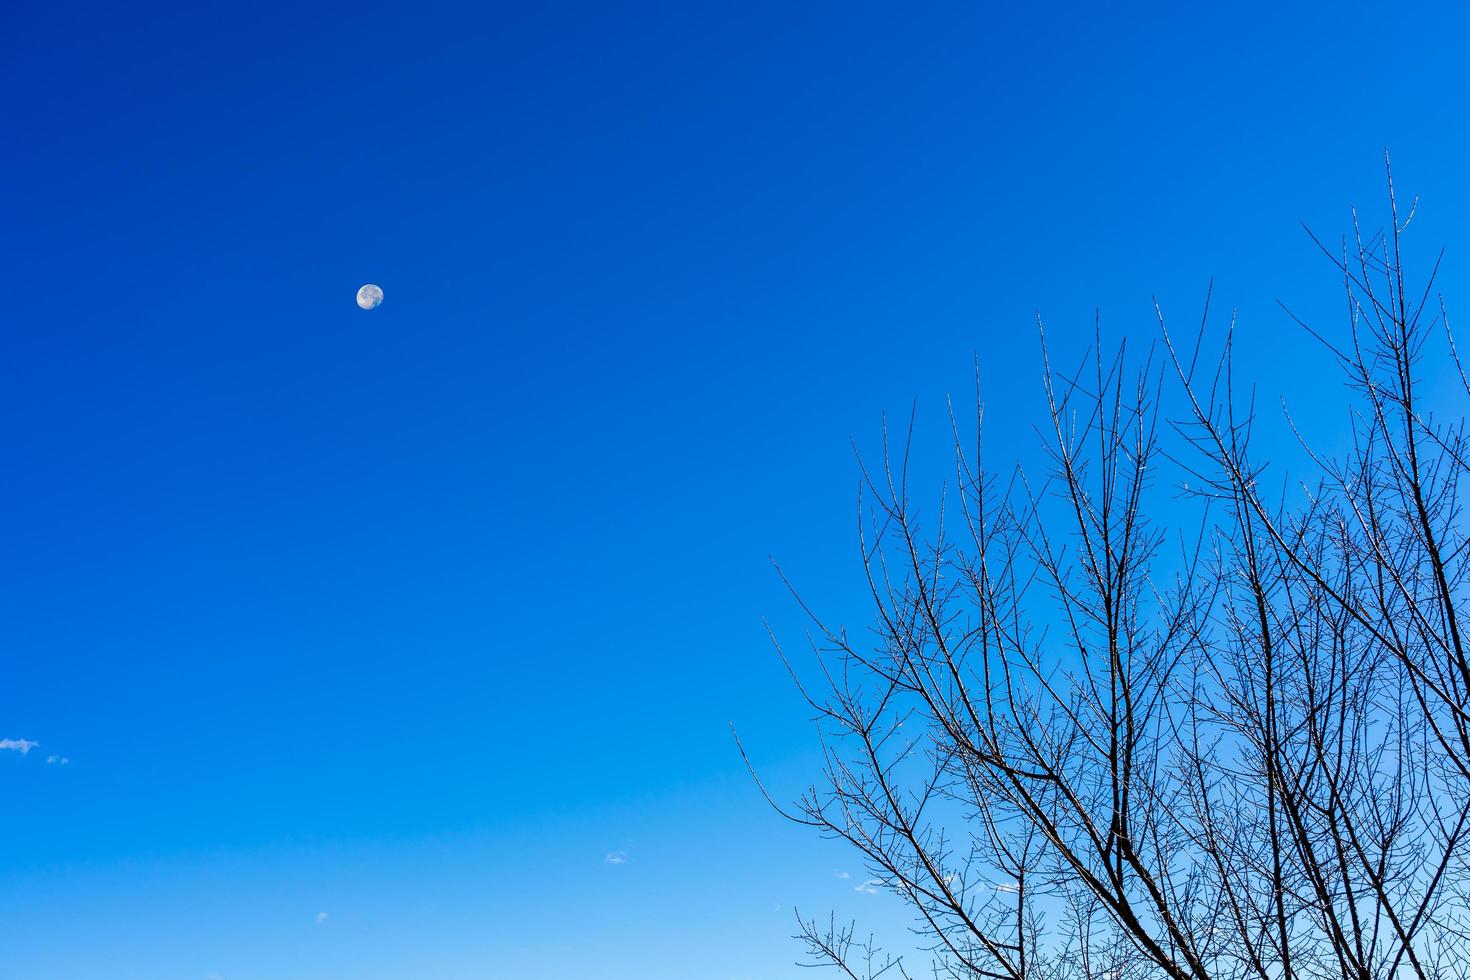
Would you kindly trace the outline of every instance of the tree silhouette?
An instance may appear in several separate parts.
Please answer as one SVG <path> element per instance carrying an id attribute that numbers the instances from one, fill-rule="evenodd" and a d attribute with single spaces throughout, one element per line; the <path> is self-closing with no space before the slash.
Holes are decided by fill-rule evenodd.
<path id="1" fill-rule="evenodd" d="M 1329 457 L 1302 443 L 1315 471 L 1311 482 L 1269 489 L 1250 444 L 1257 410 L 1232 371 L 1232 321 L 1217 357 L 1205 354 L 1209 317 L 1183 342 L 1159 313 L 1159 337 L 1140 365 L 1095 347 L 1077 371 L 1055 370 L 1043 336 L 1048 472 L 1036 481 L 1017 468 L 999 476 L 982 467 L 978 408 L 972 445 L 953 411 L 955 491 L 926 521 L 909 497 L 909 431 L 862 468 L 862 551 L 873 629 L 853 635 L 813 612 L 815 669 L 802 670 L 780 653 L 820 722 L 825 763 L 821 778 L 782 814 L 857 848 L 874 879 L 911 907 L 935 976 L 1005 980 L 1281 980 L 1469 977 L 1466 836 L 1470 829 L 1470 662 L 1465 635 L 1467 543 L 1459 487 L 1470 457 L 1462 411 L 1439 419 L 1422 394 L 1425 358 L 1446 359 L 1470 395 L 1433 277 L 1415 287 L 1406 280 L 1400 239 L 1413 214 L 1401 215 L 1389 176 L 1389 227 L 1366 239 L 1357 221 L 1337 251 L 1313 237 L 1344 283 L 1347 327 L 1331 333 L 1304 322 L 1345 376 L 1348 451 Z M 912 976 L 915 968 L 856 940 L 853 928 L 797 917 L 813 960 L 851 977 Z M 1160 492 L 1184 493 L 1200 519 L 1182 534 L 1157 518 Z M 1165 462 L 1185 476 L 1174 489 L 1153 485 Z M 1159 409 L 1166 394 L 1184 406 L 1177 418 Z"/>

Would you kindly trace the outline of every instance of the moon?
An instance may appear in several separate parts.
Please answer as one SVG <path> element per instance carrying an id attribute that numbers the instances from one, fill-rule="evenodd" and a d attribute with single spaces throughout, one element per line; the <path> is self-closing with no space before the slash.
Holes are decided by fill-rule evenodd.
<path id="1" fill-rule="evenodd" d="M 383 299 L 383 291 L 378 285 L 369 283 L 364 285 L 357 291 L 356 298 L 357 305 L 364 310 L 373 310 L 381 304 Z"/>

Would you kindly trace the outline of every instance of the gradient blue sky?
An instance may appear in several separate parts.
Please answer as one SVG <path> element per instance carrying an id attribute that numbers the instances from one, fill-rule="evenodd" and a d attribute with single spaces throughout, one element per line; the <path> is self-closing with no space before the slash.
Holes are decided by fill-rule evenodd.
<path id="1" fill-rule="evenodd" d="M 1470 237 L 1468 16 L 1453 6 L 838 4 L 74 4 L 16 0 L 0 5 L 0 447 L 0 738 L 38 740 L 30 754 L 0 750 L 0 976 L 8 979 L 793 978 L 792 904 L 894 924 L 893 900 L 856 891 L 862 867 L 769 813 L 743 771 L 726 726 L 732 720 L 780 792 L 794 792 L 813 765 L 813 734 L 760 626 L 800 627 L 766 559 L 774 553 L 823 608 L 859 621 L 850 436 L 872 446 L 881 413 L 919 404 L 922 439 L 944 437 L 943 395 L 967 391 L 971 352 L 980 353 L 994 455 L 1024 454 L 1039 402 L 1034 313 L 1041 310 L 1060 349 L 1081 353 L 1098 307 L 1112 336 L 1151 336 L 1150 295 L 1192 321 L 1212 275 L 1220 303 L 1241 309 L 1241 356 L 1264 390 L 1331 403 L 1336 380 L 1274 302 L 1336 314 L 1335 280 L 1296 222 L 1338 235 L 1353 203 L 1379 214 L 1382 147 L 1392 147 L 1400 186 L 1424 196 L 1417 241 L 1451 248 L 1445 287 L 1454 299 Z M 382 309 L 364 314 L 352 296 L 368 280 L 387 292 Z"/>

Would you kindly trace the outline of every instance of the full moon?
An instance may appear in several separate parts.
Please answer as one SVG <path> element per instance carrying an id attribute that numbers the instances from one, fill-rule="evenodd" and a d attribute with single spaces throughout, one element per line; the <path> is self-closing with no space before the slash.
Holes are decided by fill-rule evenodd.
<path id="1" fill-rule="evenodd" d="M 356 297 L 357 305 L 364 310 L 371 310 L 377 308 L 383 300 L 383 290 L 377 285 L 369 283 L 362 286 L 358 291 Z"/>

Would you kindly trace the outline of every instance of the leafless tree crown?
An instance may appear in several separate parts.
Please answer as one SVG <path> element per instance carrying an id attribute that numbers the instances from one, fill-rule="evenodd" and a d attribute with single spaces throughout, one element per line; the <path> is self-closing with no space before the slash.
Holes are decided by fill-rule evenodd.
<path id="1" fill-rule="evenodd" d="M 1347 379 L 1348 450 L 1329 459 L 1302 442 L 1315 470 L 1310 482 L 1269 489 L 1250 446 L 1256 408 L 1232 375 L 1230 325 L 1219 358 L 1200 354 L 1208 329 L 1183 344 L 1159 314 L 1160 339 L 1139 368 L 1095 350 L 1080 370 L 1064 374 L 1045 361 L 1049 471 L 1041 481 L 982 468 L 977 413 L 973 445 L 955 418 L 955 491 L 923 521 L 908 494 L 908 442 L 885 442 L 881 461 L 863 467 L 862 550 L 875 626 L 857 637 L 812 615 L 816 672 L 788 663 L 823 732 L 824 776 L 784 814 L 856 847 L 875 878 L 913 909 L 934 976 L 1004 980 L 1288 980 L 1470 977 L 1465 837 L 1470 829 L 1470 654 L 1466 648 L 1466 545 L 1458 485 L 1470 458 L 1462 415 L 1435 417 L 1420 390 L 1427 357 L 1459 370 L 1460 396 L 1470 393 L 1431 274 L 1417 287 L 1406 280 L 1400 239 L 1410 220 L 1392 200 L 1390 226 L 1366 239 L 1356 223 L 1340 250 L 1321 245 L 1344 284 L 1347 329 L 1330 333 L 1307 324 Z M 852 977 L 915 976 L 914 965 L 887 958 L 844 926 L 800 920 L 813 961 Z M 1183 493 L 1200 522 L 1184 535 L 1158 521 L 1160 495 Z M 1182 473 L 1177 487 L 1153 485 L 1163 463 Z M 1166 392 L 1182 410 L 1160 411 Z"/>

